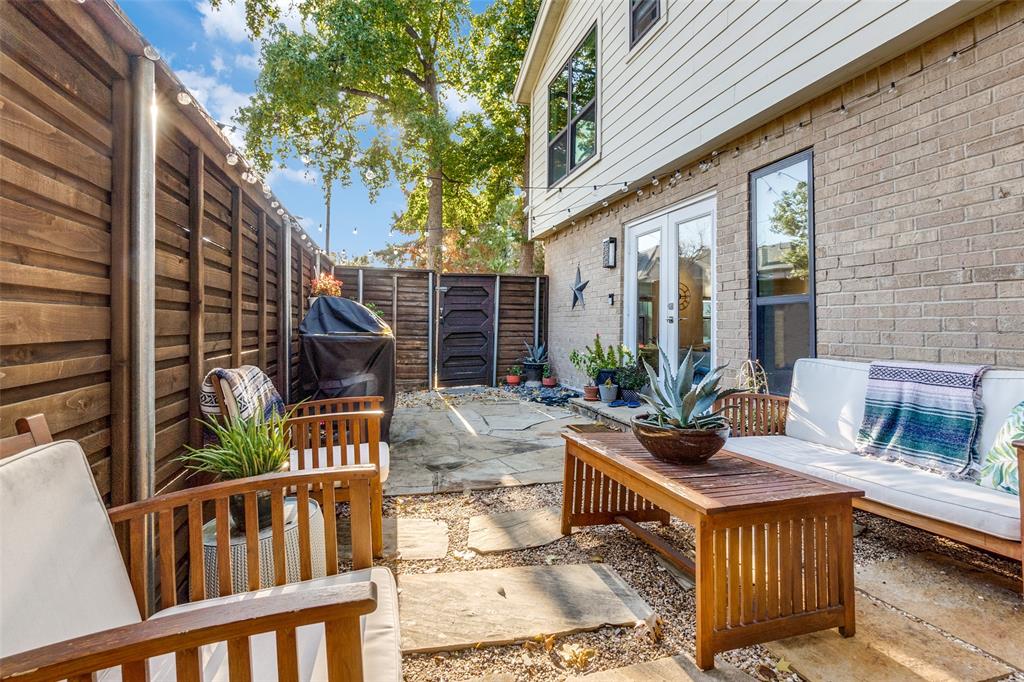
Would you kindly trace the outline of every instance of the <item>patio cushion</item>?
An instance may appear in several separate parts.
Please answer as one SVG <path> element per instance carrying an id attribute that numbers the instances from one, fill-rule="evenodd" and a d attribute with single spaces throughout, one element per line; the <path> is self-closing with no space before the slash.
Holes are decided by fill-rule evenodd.
<path id="1" fill-rule="evenodd" d="M 65 440 L 40 446 L 0 461 L 0 638 L 0 657 L 110 628 L 140 622 L 140 616 L 117 542 L 85 455 L 78 442 Z"/>
<path id="2" fill-rule="evenodd" d="M 1021 536 L 1019 497 L 1010 494 L 982 487 L 971 481 L 951 480 L 930 472 L 890 462 L 859 456 L 847 451 L 785 436 L 733 437 L 727 441 L 726 449 L 746 456 L 863 490 L 869 500 L 1012 540 L 1019 540 Z"/>
<path id="3" fill-rule="evenodd" d="M 344 463 L 354 464 L 354 448 L 352 444 L 347 444 L 345 456 L 342 460 L 341 445 L 335 445 L 330 451 L 331 455 L 328 460 L 328 448 L 322 447 L 318 449 L 319 465 L 323 467 L 340 466 Z M 379 460 L 380 474 L 382 483 L 387 480 L 389 472 L 389 447 L 386 442 L 380 441 Z M 362 464 L 369 463 L 369 443 L 361 443 L 358 463 Z M 305 454 L 304 469 L 311 470 L 315 468 L 312 450 L 307 450 Z M 290 455 L 290 470 L 298 470 L 298 450 L 292 449 Z"/>
<path id="4" fill-rule="evenodd" d="M 1024 440 L 1024 400 L 1012 409 L 998 435 L 996 441 L 986 455 L 983 464 L 979 484 L 993 489 L 1000 490 L 1016 495 L 1020 493 L 1019 482 L 1020 478 L 1018 469 L 1019 465 L 1016 449 L 1013 444 L 1015 441 Z"/>
<path id="5" fill-rule="evenodd" d="M 397 589 L 392 572 L 382 566 L 348 573 L 251 592 L 184 604 L 166 609 L 155 614 L 155 618 L 220 604 L 260 598 L 270 595 L 294 593 L 307 589 L 331 585 L 348 584 L 370 580 L 377 584 L 377 609 L 361 619 L 362 629 L 364 676 L 367 681 L 396 682 L 402 680 Z M 324 631 L 323 625 L 316 624 L 297 628 L 299 680 L 326 681 Z M 253 680 L 277 679 L 275 633 L 265 633 L 250 638 Z M 210 681 L 228 680 L 226 646 L 224 642 L 202 647 L 203 680 Z M 175 679 L 174 655 L 165 655 L 150 660 L 150 678 L 152 682 L 171 681 Z M 120 669 L 109 669 L 98 677 L 103 682 L 120 680 Z"/>
<path id="6" fill-rule="evenodd" d="M 856 436 L 863 419 L 869 368 L 869 363 L 815 358 L 805 358 L 796 360 L 786 423 L 786 435 L 799 439 L 851 451 L 856 450 Z M 982 417 L 981 427 L 977 442 L 977 452 L 984 454 L 990 450 L 1009 410 L 1024 399 L 1024 370 L 989 370 L 983 374 L 981 383 Z"/>

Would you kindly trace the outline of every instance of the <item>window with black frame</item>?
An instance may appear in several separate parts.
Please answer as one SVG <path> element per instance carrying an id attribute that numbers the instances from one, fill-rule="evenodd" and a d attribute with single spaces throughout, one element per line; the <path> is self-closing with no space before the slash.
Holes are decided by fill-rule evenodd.
<path id="1" fill-rule="evenodd" d="M 752 355 L 760 361 L 766 372 L 770 393 L 789 394 L 794 363 L 798 358 L 815 356 L 813 173 L 813 157 L 810 149 L 782 160 L 750 174 L 751 228 L 751 301 Z"/>
<path id="2" fill-rule="evenodd" d="M 596 29 L 595 25 L 577 48 L 549 86 L 548 99 L 548 184 L 553 185 L 596 153 L 596 122 L 597 60 Z"/>
<path id="3" fill-rule="evenodd" d="M 635 45 L 657 22 L 661 15 L 661 0 L 630 0 L 630 46 Z"/>

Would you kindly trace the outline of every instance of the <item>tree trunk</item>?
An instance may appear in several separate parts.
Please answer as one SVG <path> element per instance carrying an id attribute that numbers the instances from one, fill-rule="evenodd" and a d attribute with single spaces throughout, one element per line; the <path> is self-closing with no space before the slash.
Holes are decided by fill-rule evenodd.
<path id="1" fill-rule="evenodd" d="M 529 203 L 530 153 L 529 130 L 525 129 L 524 134 L 525 141 L 522 174 L 522 189 L 523 209 L 520 214 L 521 223 L 520 227 L 521 235 L 519 269 L 520 274 L 529 275 L 534 274 L 535 263 L 534 258 L 534 244 L 530 239 L 530 220 L 525 210 Z"/>
<path id="2" fill-rule="evenodd" d="M 443 267 L 443 254 L 441 249 L 443 242 L 443 179 L 440 167 L 429 170 L 431 185 L 428 190 L 427 231 L 426 237 L 427 257 L 427 269 L 441 271 Z"/>

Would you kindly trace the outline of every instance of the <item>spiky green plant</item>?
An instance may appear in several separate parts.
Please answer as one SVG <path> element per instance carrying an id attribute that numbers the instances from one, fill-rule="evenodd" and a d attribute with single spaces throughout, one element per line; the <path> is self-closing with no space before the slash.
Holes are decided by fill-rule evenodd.
<path id="1" fill-rule="evenodd" d="M 187 452 L 179 458 L 188 469 L 197 472 L 213 473 L 224 479 L 233 479 L 260 475 L 279 471 L 289 460 L 291 445 L 286 421 L 294 414 L 294 409 L 285 415 L 274 414 L 268 420 L 260 416 L 247 419 L 238 418 L 221 420 L 211 417 L 205 422 L 216 441 L 199 449 L 186 446 Z"/>
<path id="2" fill-rule="evenodd" d="M 542 364 L 547 362 L 547 352 L 545 344 L 541 343 L 535 346 L 523 341 L 527 351 L 523 358 L 523 362 L 526 364 Z"/>
<path id="3" fill-rule="evenodd" d="M 719 399 L 742 391 L 736 388 L 719 390 L 718 385 L 722 378 L 721 371 L 728 365 L 723 365 L 710 371 L 697 385 L 693 385 L 694 371 L 703 359 L 695 361 L 691 347 L 676 372 L 671 371 L 665 351 L 660 351 L 664 371 L 661 378 L 647 361 L 643 360 L 654 396 L 640 395 L 644 400 L 654 408 L 655 414 L 648 421 L 657 425 L 683 429 L 718 430 L 728 426 L 728 421 L 723 412 L 726 408 L 712 411 L 712 407 Z"/>

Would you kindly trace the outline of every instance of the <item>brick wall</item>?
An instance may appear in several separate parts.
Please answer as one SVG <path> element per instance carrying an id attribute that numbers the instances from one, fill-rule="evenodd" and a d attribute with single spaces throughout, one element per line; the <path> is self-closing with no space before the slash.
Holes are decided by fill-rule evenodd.
<path id="1" fill-rule="evenodd" d="M 547 274 L 551 277 L 551 349 L 554 368 L 566 383 L 581 385 L 581 379 L 568 364 L 568 353 L 600 333 L 611 342 L 622 337 L 622 264 L 613 271 L 600 268 L 602 238 L 616 235 L 622 244 L 623 224 L 713 188 L 717 193 L 717 331 L 719 361 L 735 367 L 749 354 L 748 172 L 804 149 L 814 150 L 817 355 L 862 360 L 877 358 L 953 362 L 980 362 L 1006 367 L 1024 367 L 1024 24 L 1024 2 L 1003 4 L 734 141 L 716 158 L 708 171 L 683 168 L 684 181 L 645 187 L 643 198 L 634 194 L 545 238 Z M 587 287 L 587 308 L 570 312 L 570 287 L 579 262 Z M 943 58 L 975 40 L 1017 22 L 1014 26 L 948 64 Z M 896 93 L 883 93 L 851 106 L 846 114 L 830 110 L 899 79 Z M 614 308 L 606 304 L 608 292 L 617 293 Z M 920 73 L 922 65 L 940 63 Z"/>

